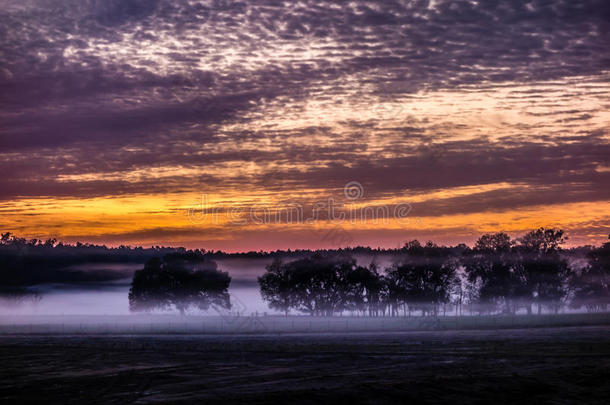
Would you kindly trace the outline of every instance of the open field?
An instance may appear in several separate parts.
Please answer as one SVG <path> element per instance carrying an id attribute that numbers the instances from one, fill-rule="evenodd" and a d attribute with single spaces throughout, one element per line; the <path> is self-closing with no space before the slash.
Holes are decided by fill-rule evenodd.
<path id="1" fill-rule="evenodd" d="M 521 315 L 508 316 L 500 315 L 477 316 L 401 317 L 360 317 L 260 316 L 189 316 L 167 315 L 146 315 L 80 316 L 76 315 L 56 316 L 0 316 L 0 334 L 146 334 L 229 334 L 306 333 L 384 332 L 393 332 L 427 330 L 503 329 L 515 328 L 579 326 L 610 325 L 610 313 L 571 313 L 573 314 Z"/>
<path id="2" fill-rule="evenodd" d="M 516 329 L 491 331 L 404 332 L 365 334 L 234 335 L 62 336 L 0 336 L 0 354 L 3 360 L 0 379 L 0 401 L 7 403 L 181 403 L 192 401 L 209 404 L 220 403 L 389 403 L 414 401 L 418 403 L 605 403 L 610 394 L 610 327 Z"/>

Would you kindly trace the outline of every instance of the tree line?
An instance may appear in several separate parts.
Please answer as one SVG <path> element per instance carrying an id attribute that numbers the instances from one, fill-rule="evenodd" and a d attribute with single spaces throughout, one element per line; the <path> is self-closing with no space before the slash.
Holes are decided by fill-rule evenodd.
<path id="1" fill-rule="evenodd" d="M 318 251 L 304 250 L 247 253 L 234 255 L 220 252 L 163 247 L 115 247 L 78 243 L 71 245 L 53 240 L 23 239 L 7 233 L 0 236 L 0 293 L 11 297 L 29 292 L 23 288 L 49 282 L 87 283 L 113 280 L 125 275 L 114 272 L 74 270 L 76 264 L 103 263 L 145 263 L 144 268 L 134 273 L 129 298 L 132 311 L 147 311 L 172 308 L 184 312 L 190 308 L 206 310 L 213 306 L 230 309 L 228 290 L 231 280 L 228 274 L 219 270 L 215 259 L 228 257 L 273 258 L 258 281 L 262 297 L 272 309 L 286 313 L 302 313 L 317 316 L 352 314 L 372 316 L 407 316 L 415 314 L 464 313 L 503 313 L 557 311 L 563 308 L 578 308 L 593 311 L 607 310 L 610 303 L 610 242 L 599 247 L 561 248 L 567 238 L 562 230 L 539 228 L 514 240 L 504 233 L 487 234 L 480 237 L 472 248 L 462 244 L 450 247 L 439 246 L 431 242 L 421 244 L 414 239 L 398 249 L 377 249 L 362 247 Z M 360 265 L 353 256 L 360 255 L 391 255 L 394 263 L 383 268 L 374 260 L 367 266 Z"/>
<path id="2" fill-rule="evenodd" d="M 567 238 L 561 230 L 539 228 L 514 241 L 505 233 L 488 234 L 481 236 L 472 249 L 464 245 L 453 248 L 441 247 L 431 242 L 422 245 L 416 240 L 406 243 L 403 255 L 383 271 L 374 263 L 366 267 L 358 265 L 352 257 L 317 255 L 289 262 L 276 259 L 259 279 L 261 295 L 271 308 L 284 312 L 295 311 L 312 315 L 333 315 L 347 313 L 375 316 L 408 316 L 414 313 L 437 315 L 448 310 L 461 315 L 465 307 L 469 312 L 514 314 L 521 309 L 531 314 L 534 309 L 539 313 L 544 310 L 557 312 L 566 305 L 572 308 L 585 308 L 589 311 L 607 310 L 610 300 L 610 243 L 589 251 L 584 264 L 574 261 L 560 248 Z"/>
<path id="3" fill-rule="evenodd" d="M 436 315 L 449 311 L 455 314 L 472 313 L 497 313 L 514 314 L 521 310 L 529 313 L 547 311 L 555 313 L 566 306 L 594 311 L 606 310 L 610 302 L 610 243 L 587 251 L 582 260 L 571 252 L 561 250 L 566 238 L 562 230 L 540 228 L 513 241 L 506 233 L 487 234 L 480 237 L 472 249 L 464 245 L 445 247 L 429 242 L 423 245 L 416 240 L 407 242 L 392 264 L 383 269 L 374 261 L 367 266 L 359 265 L 355 258 L 345 252 L 315 252 L 296 259 L 276 257 L 258 279 L 261 295 L 270 308 L 285 313 L 302 313 L 314 316 L 330 316 L 344 314 L 367 316 L 385 316 Z M 221 272 L 214 261 L 202 251 L 167 254 L 162 260 L 152 259 L 134 277 L 129 297 L 131 309 L 135 311 L 174 308 L 184 313 L 188 308 L 206 309 L 213 307 L 231 308 L 228 290 L 231 280 L 227 273 Z"/>
<path id="4" fill-rule="evenodd" d="M 34 238 L 30 239 L 22 238 L 7 232 L 0 235 L 0 292 L 4 289 L 12 289 L 33 286 L 46 283 L 89 283 L 113 281 L 121 278 L 125 275 L 113 271 L 95 270 L 75 270 L 78 265 L 127 263 L 140 264 L 154 257 L 159 257 L 169 253 L 186 252 L 185 248 L 155 247 L 147 248 L 126 246 L 112 247 L 78 242 L 74 244 L 63 243 L 54 238 L 43 240 Z"/>
<path id="5" fill-rule="evenodd" d="M 539 228 L 514 241 L 506 233 L 486 234 L 479 238 L 473 248 L 462 245 L 455 248 L 440 247 L 430 241 L 423 246 L 416 240 L 406 243 L 403 255 L 383 271 L 373 262 L 367 267 L 358 265 L 354 258 L 343 255 L 327 256 L 317 255 L 287 262 L 276 259 L 259 279 L 261 295 L 271 308 L 284 312 L 295 311 L 315 316 L 328 316 L 347 313 L 374 316 L 408 316 L 413 314 L 436 315 L 449 310 L 461 315 L 464 310 L 477 313 L 499 313 L 514 314 L 521 309 L 531 314 L 534 309 L 539 313 L 545 310 L 557 313 L 564 306 L 595 311 L 607 310 L 610 300 L 610 242 L 588 252 L 585 263 L 578 263 L 562 250 L 561 246 L 567 239 L 561 230 Z"/>

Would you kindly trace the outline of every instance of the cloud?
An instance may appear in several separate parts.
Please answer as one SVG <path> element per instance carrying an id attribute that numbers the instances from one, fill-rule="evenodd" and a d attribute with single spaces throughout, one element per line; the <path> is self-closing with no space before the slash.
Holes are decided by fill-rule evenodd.
<path id="1" fill-rule="evenodd" d="M 311 0 L 284 4 L 272 0 L 234 1 L 141 0 L 83 1 L 48 0 L 8 1 L 0 12 L 0 169 L 7 175 L 0 179 L 0 199 L 8 201 L 26 197 L 87 197 L 188 192 L 273 193 L 286 200 L 297 194 L 311 200 L 322 193 L 331 194 L 352 179 L 362 182 L 371 198 L 506 182 L 515 185 L 514 194 L 480 191 L 456 200 L 429 202 L 425 212 L 471 212 L 485 208 L 481 202 L 498 209 L 557 201 L 596 201 L 606 199 L 607 176 L 595 167 L 609 167 L 607 121 L 610 26 L 610 7 L 604 0 L 556 1 L 356 1 L 343 4 Z"/>

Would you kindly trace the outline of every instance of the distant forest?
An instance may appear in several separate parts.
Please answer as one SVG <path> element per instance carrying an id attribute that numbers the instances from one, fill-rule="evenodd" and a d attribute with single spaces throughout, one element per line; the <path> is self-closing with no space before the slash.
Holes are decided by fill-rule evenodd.
<path id="1" fill-rule="evenodd" d="M 599 248 L 560 249 L 565 240 L 562 230 L 539 228 L 514 241 L 505 233 L 483 235 L 472 248 L 461 245 L 454 247 L 443 247 L 430 242 L 422 245 L 416 240 L 406 243 L 392 265 L 381 270 L 374 261 L 367 267 L 361 266 L 347 254 L 330 256 L 317 253 L 304 258 L 285 262 L 277 258 L 259 279 L 261 294 L 272 308 L 287 312 L 293 310 L 311 315 L 328 316 L 346 313 L 374 316 L 409 316 L 415 314 L 427 315 L 477 313 L 497 313 L 514 314 L 522 310 L 530 315 L 535 307 L 538 314 L 544 310 L 556 313 L 566 307 L 591 311 L 606 311 L 610 302 L 610 242 Z"/>
<path id="2" fill-rule="evenodd" d="M 455 314 L 474 313 L 558 312 L 563 308 L 585 309 L 589 311 L 606 311 L 610 302 L 610 241 L 599 247 L 588 246 L 567 249 L 561 248 L 567 239 L 562 230 L 539 228 L 514 240 L 504 233 L 487 234 L 480 237 L 472 248 L 464 244 L 449 247 L 412 240 L 399 249 L 377 249 L 362 247 L 326 250 L 289 250 L 285 251 L 233 253 L 156 246 L 149 248 L 121 246 L 116 248 L 82 243 L 64 244 L 54 239 L 44 240 L 19 238 L 9 233 L 2 234 L 0 241 L 0 292 L 13 293 L 22 289 L 44 283 L 95 283 L 112 281 L 125 276 L 108 270 L 82 270 L 78 265 L 125 263 L 141 264 L 143 268 L 135 273 L 130 292 L 130 307 L 134 312 L 173 308 L 183 313 L 190 308 L 231 307 L 228 291 L 231 277 L 217 268 L 216 258 L 272 258 L 272 262 L 258 281 L 262 297 L 272 309 L 287 313 L 299 312 L 315 316 L 329 316 L 341 314 L 381 316 L 437 315 L 448 311 Z M 394 257 L 393 264 L 382 269 L 374 260 L 366 266 L 358 265 L 356 255 L 386 255 Z"/>

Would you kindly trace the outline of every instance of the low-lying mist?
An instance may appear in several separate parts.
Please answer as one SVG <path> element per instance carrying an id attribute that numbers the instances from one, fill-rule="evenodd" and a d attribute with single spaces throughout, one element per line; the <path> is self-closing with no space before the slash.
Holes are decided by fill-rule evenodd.
<path id="1" fill-rule="evenodd" d="M 115 271 L 123 273 L 124 278 L 108 282 L 94 282 L 83 284 L 72 284 L 62 283 L 42 284 L 0 294 L 0 315 L 130 315 L 128 295 L 134 271 L 142 268 L 143 264 L 126 263 L 107 266 L 102 264 L 83 264 L 73 267 L 73 270 L 84 272 Z M 263 274 L 270 259 L 217 259 L 219 268 L 228 272 L 232 279 L 229 291 L 234 308 L 242 315 L 274 313 L 262 300 L 256 278 Z M 191 310 L 188 314 L 219 315 L 215 309 L 209 309 L 208 311 Z M 176 310 L 155 310 L 154 314 L 177 314 Z"/>
<path id="2" fill-rule="evenodd" d="M 0 240 L 0 315 L 12 316 L 91 315 L 123 316 L 135 313 L 154 315 L 169 314 L 222 316 L 309 315 L 313 317 L 389 317 L 483 315 L 507 315 L 607 311 L 610 304 L 610 242 L 602 246 L 561 249 L 566 237 L 561 230 L 540 228 L 514 240 L 504 233 L 482 235 L 472 249 L 466 245 L 440 246 L 428 241 L 424 246 L 414 239 L 398 249 L 376 249 L 365 247 L 329 250 L 229 253 L 158 247 L 145 249 L 125 247 L 113 248 L 86 244 L 64 245 L 55 241 L 26 240 L 5 233 Z"/>
<path id="3" fill-rule="evenodd" d="M 144 267 L 143 263 L 85 263 L 71 266 L 68 270 L 89 273 L 118 273 L 124 277 L 111 281 L 74 284 L 63 283 L 41 284 L 23 290 L 18 293 L 0 294 L 0 315 L 130 315 L 128 294 L 134 272 Z M 257 278 L 265 273 L 266 267 L 274 260 L 271 258 L 221 258 L 215 260 L 220 270 L 228 272 L 231 277 L 229 290 L 234 313 L 245 315 L 279 314 L 280 312 L 270 308 L 262 299 Z M 389 266 L 394 258 L 390 255 L 354 255 L 359 265 L 368 266 L 373 262 L 383 266 Z M 206 311 L 194 310 L 188 314 L 219 315 L 214 308 Z M 153 314 L 177 314 L 176 310 L 155 310 Z"/>

